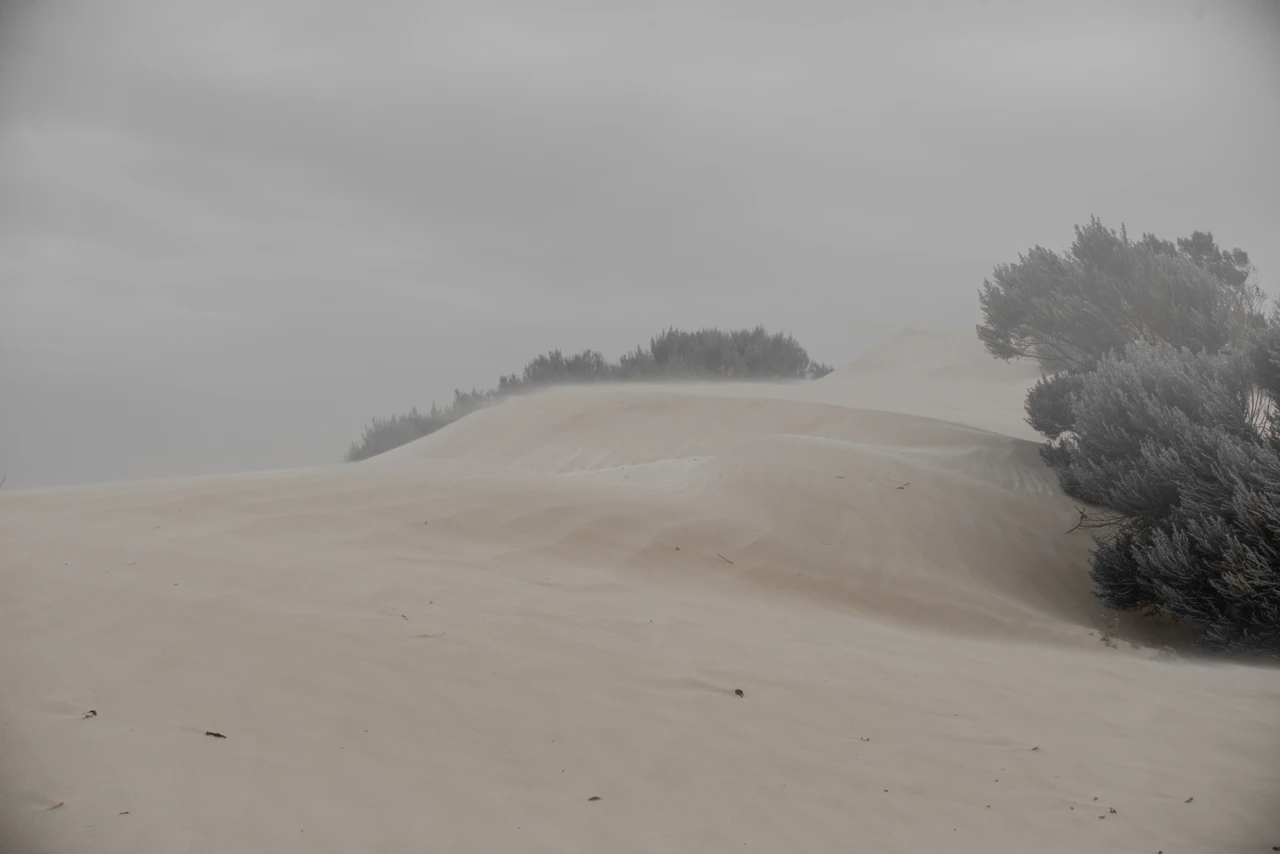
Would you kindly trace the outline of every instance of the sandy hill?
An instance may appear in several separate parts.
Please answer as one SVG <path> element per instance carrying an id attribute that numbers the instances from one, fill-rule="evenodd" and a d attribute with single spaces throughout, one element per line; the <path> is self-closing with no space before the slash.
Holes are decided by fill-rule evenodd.
<path id="1" fill-rule="evenodd" d="M 1035 441 L 1040 438 L 1023 421 L 1023 403 L 1028 388 L 1041 376 L 1037 364 L 1026 362 L 1005 363 L 990 356 L 972 331 L 943 333 L 909 329 L 824 378 L 819 385 L 841 403 L 929 417 L 947 419 L 999 433 Z"/>
<path id="2" fill-rule="evenodd" d="M 1038 457 L 1019 406 L 1036 371 L 988 359 L 971 336 L 910 331 L 816 383 L 583 387 L 509 400 L 425 439 L 361 464 L 254 475 L 0 494 L 0 677 L 0 852 L 585 851 L 1260 851 L 1280 842 L 1277 816 L 1280 673 L 1156 648 L 1175 640 L 1122 625 L 1120 642 L 1104 646 L 1085 571 L 1089 543 Z"/>

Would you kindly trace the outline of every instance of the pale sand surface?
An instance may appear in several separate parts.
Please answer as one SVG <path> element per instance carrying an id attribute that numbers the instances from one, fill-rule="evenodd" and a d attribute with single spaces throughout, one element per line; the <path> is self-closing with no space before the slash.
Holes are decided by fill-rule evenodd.
<path id="1" fill-rule="evenodd" d="M 1177 637 L 1126 622 L 1118 648 L 1103 646 L 1086 572 L 1089 537 L 1065 533 L 1077 515 L 1039 459 L 1019 407 L 1035 369 L 991 361 L 971 336 L 909 332 L 816 384 L 577 388 L 509 401 L 372 461 L 323 469 L 0 494 L 0 852 L 1033 852 L 1263 852 L 1280 841 L 1280 670 L 1157 650 Z"/>

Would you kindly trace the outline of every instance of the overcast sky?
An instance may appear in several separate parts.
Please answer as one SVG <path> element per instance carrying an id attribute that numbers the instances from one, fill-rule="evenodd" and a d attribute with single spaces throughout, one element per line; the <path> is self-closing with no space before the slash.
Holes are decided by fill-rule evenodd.
<path id="1" fill-rule="evenodd" d="M 667 325 L 765 325 L 794 333 L 816 358 L 838 363 L 901 327 L 971 327 L 978 319 L 976 291 L 992 266 L 1037 243 L 1061 248 L 1088 215 L 1171 238 L 1198 228 L 1251 252 L 1270 291 L 1280 282 L 1280 24 L 1275 0 L 988 0 L 569 2 L 277 0 L 0 0 L 0 473 L 21 486 L 335 462 L 367 418 L 449 398 L 454 386 L 488 386 L 544 349 L 597 347 L 613 358 Z"/>

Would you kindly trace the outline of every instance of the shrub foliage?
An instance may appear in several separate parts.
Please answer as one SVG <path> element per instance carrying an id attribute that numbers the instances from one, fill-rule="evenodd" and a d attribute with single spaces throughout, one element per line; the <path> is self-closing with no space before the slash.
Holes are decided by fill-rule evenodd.
<path id="1" fill-rule="evenodd" d="M 1038 247 L 1012 265 L 1001 265 L 979 294 L 985 320 L 977 332 L 997 358 L 1039 358 L 1047 373 L 1027 394 L 1027 422 L 1048 439 L 1043 452 L 1067 493 L 1098 509 L 1084 518 L 1097 531 L 1091 574 L 1098 597 L 1114 609 L 1162 612 L 1198 627 L 1205 642 L 1215 648 L 1280 651 L 1280 424 L 1273 404 L 1280 387 L 1280 316 L 1266 317 L 1246 252 L 1220 250 L 1206 231 L 1171 243 L 1147 234 L 1136 243 L 1094 221 L 1076 230 L 1076 241 L 1065 256 Z"/>
<path id="2" fill-rule="evenodd" d="M 430 434 L 477 409 L 513 393 L 564 383 L 687 378 L 748 379 L 786 379 L 819 378 L 833 371 L 829 365 L 811 360 L 806 350 L 791 335 L 767 332 L 762 326 L 749 329 L 727 331 L 713 328 L 687 332 L 671 328 L 652 338 L 647 347 L 637 347 L 613 363 L 593 349 L 569 356 L 557 349 L 537 356 L 527 363 L 522 373 L 501 376 L 496 388 L 484 391 L 456 391 L 453 403 L 443 407 L 432 406 L 428 413 L 415 410 L 387 418 L 374 418 L 347 453 L 346 460 L 352 462 L 371 457 Z"/>
<path id="3" fill-rule="evenodd" d="M 1260 326 L 1262 293 L 1252 281 L 1247 253 L 1237 249 L 1225 254 L 1216 248 L 1211 233 L 1197 232 L 1175 245 L 1148 234 L 1136 243 L 1093 218 L 1087 226 L 1076 226 L 1076 239 L 1064 256 L 1037 245 L 1013 264 L 998 265 L 979 293 L 984 319 L 977 332 L 987 348 L 997 358 L 1036 358 L 1049 370 L 1088 371 L 1109 353 L 1122 353 L 1131 342 L 1166 343 L 1200 352 L 1213 352 L 1244 341 L 1248 330 Z M 1228 279 L 1218 278 L 1216 270 L 1227 271 Z"/>

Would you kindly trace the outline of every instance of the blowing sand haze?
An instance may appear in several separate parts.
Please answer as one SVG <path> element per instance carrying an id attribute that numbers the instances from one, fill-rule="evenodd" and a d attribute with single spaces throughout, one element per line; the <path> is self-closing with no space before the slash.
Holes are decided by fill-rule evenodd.
<path id="1" fill-rule="evenodd" d="M 566 389 L 509 400 L 363 464 L 248 475 L 1 494 L 0 727 L 3 852 L 448 851 L 467 852 L 870 851 L 1255 852 L 1279 843 L 1277 671 L 1172 653 L 1139 622 L 1105 642 L 1085 571 L 1089 541 L 1041 460 L 1020 415 L 1027 370 L 989 360 L 972 337 L 911 332 L 811 385 L 641 386 Z"/>

